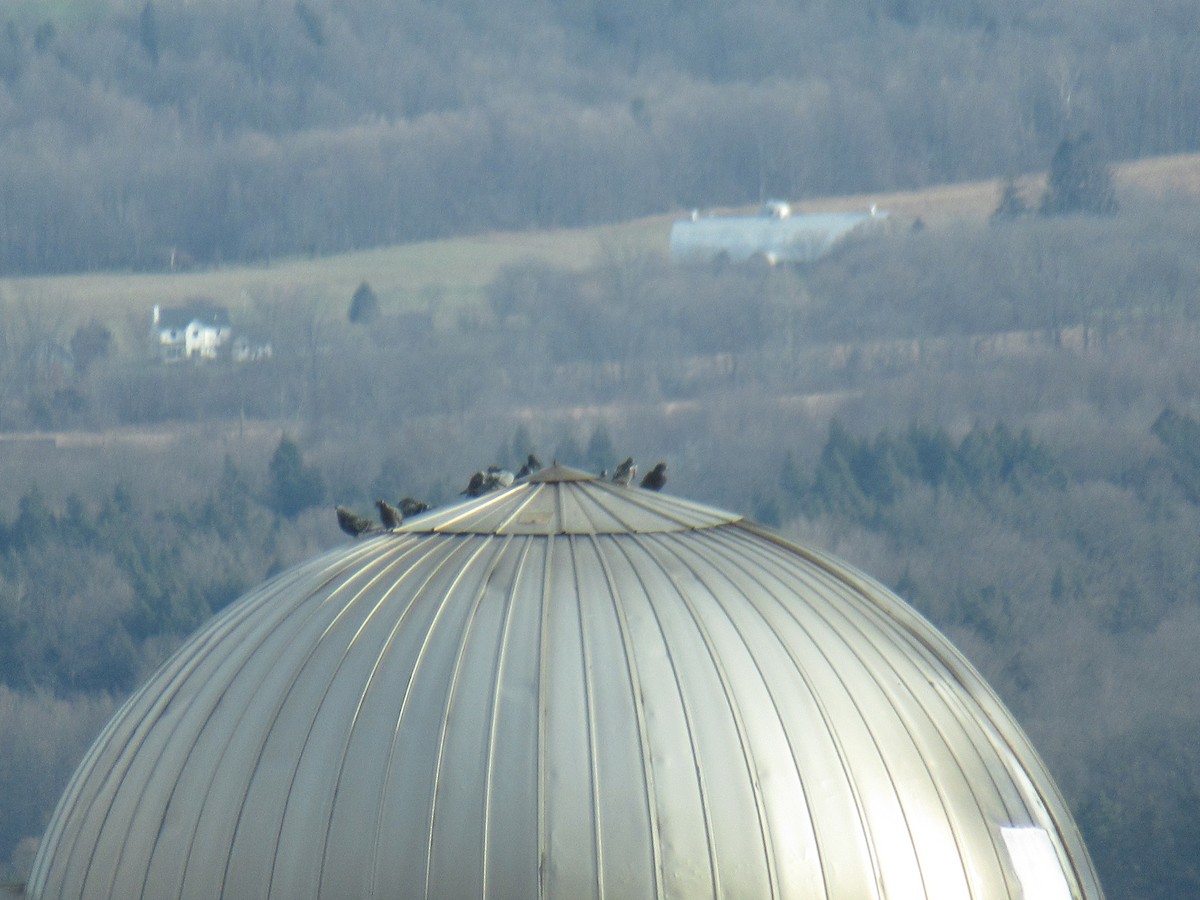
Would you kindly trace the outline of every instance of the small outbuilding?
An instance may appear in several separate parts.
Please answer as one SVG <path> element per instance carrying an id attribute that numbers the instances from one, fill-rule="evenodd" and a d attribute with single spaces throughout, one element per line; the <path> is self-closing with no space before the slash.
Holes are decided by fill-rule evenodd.
<path id="1" fill-rule="evenodd" d="M 1066 805 L 1029 740 L 981 677 L 941 634 L 889 590 L 853 568 L 725 511 L 553 466 L 497 492 L 405 521 L 398 529 L 349 543 L 275 577 L 227 609 L 182 646 L 109 722 L 74 775 L 46 831 L 27 891 L 34 898 L 700 897 L 1100 899 L 1098 878 Z"/>

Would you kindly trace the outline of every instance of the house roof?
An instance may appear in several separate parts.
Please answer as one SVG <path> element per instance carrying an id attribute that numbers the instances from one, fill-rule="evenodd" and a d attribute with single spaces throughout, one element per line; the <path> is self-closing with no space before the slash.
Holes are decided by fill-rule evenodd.
<path id="1" fill-rule="evenodd" d="M 185 328 L 194 322 L 198 322 L 202 325 L 213 328 L 231 328 L 231 321 L 227 308 L 212 305 L 195 304 L 179 308 L 163 308 L 159 310 L 158 327 L 162 329 L 173 329 L 180 330 Z"/>

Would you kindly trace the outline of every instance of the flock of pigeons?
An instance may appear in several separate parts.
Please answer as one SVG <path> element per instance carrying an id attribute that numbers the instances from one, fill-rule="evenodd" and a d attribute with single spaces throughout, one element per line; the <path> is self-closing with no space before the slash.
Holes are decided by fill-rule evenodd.
<path id="1" fill-rule="evenodd" d="M 335 508 L 339 527 L 346 533 L 355 538 L 368 534 L 391 531 L 399 527 L 405 519 L 430 510 L 432 505 L 411 497 L 404 497 L 395 506 L 382 498 L 375 501 L 379 522 L 339 505 Z M 536 455 L 530 453 L 526 461 L 516 473 L 495 466 L 473 473 L 461 494 L 469 498 L 480 497 L 492 491 L 505 489 L 518 480 L 529 476 L 541 469 L 542 465 Z M 628 457 L 616 466 L 610 478 L 606 469 L 597 477 L 624 486 L 638 484 L 643 488 L 659 492 L 666 484 L 667 463 L 660 461 L 637 482 L 638 468 L 632 457 Z"/>

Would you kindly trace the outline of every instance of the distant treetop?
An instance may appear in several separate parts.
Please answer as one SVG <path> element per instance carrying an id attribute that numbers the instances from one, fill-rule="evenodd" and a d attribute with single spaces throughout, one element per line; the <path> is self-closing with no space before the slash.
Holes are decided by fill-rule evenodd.
<path id="1" fill-rule="evenodd" d="M 364 281 L 358 287 L 353 294 L 348 314 L 349 322 L 359 324 L 368 324 L 378 319 L 380 312 L 379 300 L 368 283 Z"/>
<path id="2" fill-rule="evenodd" d="M 1074 139 L 1067 138 L 1061 141 L 1051 161 L 1046 190 L 1041 200 L 1040 211 L 1043 215 L 1082 213 L 1097 215 L 1112 215 L 1117 211 L 1117 207 L 1111 169 L 1091 135 L 1087 132 Z"/>

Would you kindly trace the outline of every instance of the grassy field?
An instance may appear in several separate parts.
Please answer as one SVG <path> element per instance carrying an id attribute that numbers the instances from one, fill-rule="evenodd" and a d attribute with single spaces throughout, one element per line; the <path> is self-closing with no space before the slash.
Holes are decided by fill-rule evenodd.
<path id="1" fill-rule="evenodd" d="M 996 206 L 1003 182 L 999 179 L 937 186 L 917 191 L 823 199 L 793 204 L 800 212 L 865 209 L 873 202 L 903 220 L 921 219 L 929 226 L 946 226 L 962 220 L 981 222 L 987 219 Z M 1126 193 L 1135 192 L 1160 198 L 1184 195 L 1200 198 L 1200 153 L 1150 158 L 1126 163 L 1113 167 L 1118 200 Z M 1045 173 L 1033 173 L 1016 178 L 1019 190 L 1029 205 L 1036 206 L 1045 185 Z"/>
<path id="2" fill-rule="evenodd" d="M 417 308 L 447 310 L 479 302 L 486 286 L 504 266 L 529 258 L 573 270 L 587 268 L 609 253 L 638 252 L 665 253 L 674 212 L 609 226 L 591 228 L 497 233 L 380 248 L 330 257 L 285 259 L 258 266 L 228 267 L 169 273 L 98 273 L 52 277 L 0 279 L 0 301 L 49 307 L 68 324 L 94 316 L 111 321 L 146 315 L 153 304 L 177 305 L 203 297 L 228 307 L 236 314 L 259 300 L 303 299 L 327 307 L 331 313 L 343 314 L 357 285 L 366 280 L 389 311 Z M 798 212 L 865 210 L 875 203 L 901 224 L 919 219 L 934 229 L 967 221 L 984 222 L 996 205 L 1002 183 L 996 179 L 912 191 L 803 200 L 792 204 Z M 1140 160 L 1115 167 L 1118 196 L 1129 190 L 1161 197 L 1185 194 L 1200 198 L 1200 153 Z M 1017 180 L 1029 203 L 1035 203 L 1044 182 L 1044 174 L 1030 174 Z"/>
<path id="3" fill-rule="evenodd" d="M 153 304 L 178 305 L 197 298 L 207 298 L 237 311 L 260 299 L 309 298 L 342 314 L 358 284 L 366 280 L 388 310 L 476 303 L 484 289 L 502 267 L 530 257 L 570 269 L 583 269 L 593 264 L 606 249 L 632 246 L 665 253 L 672 216 L 664 216 L 612 226 L 586 229 L 500 233 L 387 247 L 321 258 L 284 260 L 261 266 L 232 267 L 169 273 L 92 273 L 79 275 L 0 279 L 0 299 L 60 308 L 69 320 L 88 318 L 117 319 L 132 314 L 147 314 Z"/>

